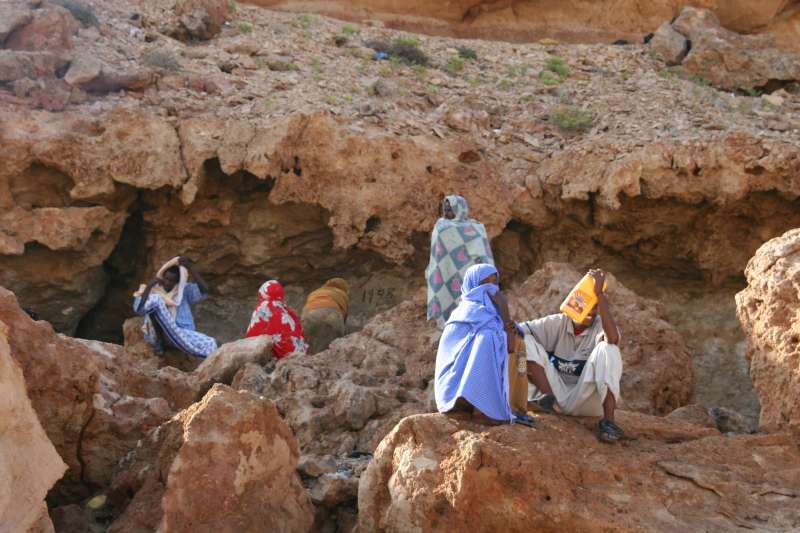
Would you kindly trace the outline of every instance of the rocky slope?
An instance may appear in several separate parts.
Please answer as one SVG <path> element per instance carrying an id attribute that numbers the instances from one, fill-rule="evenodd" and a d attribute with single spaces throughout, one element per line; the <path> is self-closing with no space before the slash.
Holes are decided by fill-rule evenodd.
<path id="1" fill-rule="evenodd" d="M 382 442 L 359 485 L 359 526 L 361 531 L 532 531 L 653 531 L 672 532 L 695 530 L 728 531 L 738 529 L 789 531 L 800 527 L 800 513 L 795 503 L 800 489 L 800 453 L 788 435 L 725 437 L 710 429 L 654 417 L 621 413 L 620 422 L 629 434 L 621 446 L 605 446 L 594 438 L 591 425 L 579 419 L 543 416 L 538 431 L 517 425 L 489 429 L 439 415 L 420 415 L 404 419 Z"/>
<path id="2" fill-rule="evenodd" d="M 644 3 L 628 0 L 589 2 L 570 1 L 538 2 L 519 0 L 464 0 L 445 2 L 429 0 L 379 1 L 353 0 L 247 0 L 253 4 L 293 11 L 322 13 L 350 20 L 380 20 L 389 27 L 454 36 L 503 40 L 530 41 L 545 38 L 553 38 L 576 42 L 609 42 L 623 38 L 639 43 L 644 35 L 654 31 L 663 21 L 676 17 L 683 6 L 691 5 L 712 10 L 732 30 L 745 33 L 762 32 L 775 37 L 782 46 L 797 48 L 798 3 L 788 0 L 774 0 L 768 1 L 746 0 L 731 2 L 720 0 L 660 0 Z"/>

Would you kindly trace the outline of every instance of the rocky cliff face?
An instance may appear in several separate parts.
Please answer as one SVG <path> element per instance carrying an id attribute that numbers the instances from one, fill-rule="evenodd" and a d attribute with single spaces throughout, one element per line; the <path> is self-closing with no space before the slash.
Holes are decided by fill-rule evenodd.
<path id="1" fill-rule="evenodd" d="M 262 510 L 286 513 L 280 523 L 321 530 L 354 526 L 358 500 L 369 501 L 368 523 L 389 529 L 417 522 L 431 509 L 357 495 L 358 478 L 385 435 L 406 416 L 431 411 L 431 377 L 438 332 L 423 317 L 423 277 L 429 234 L 444 194 L 461 193 L 487 228 L 514 312 L 521 319 L 552 312 L 582 270 L 598 264 L 615 274 L 613 297 L 625 338 L 623 398 L 631 411 L 660 415 L 696 401 L 672 416 L 740 433 L 755 424 L 762 400 L 762 429 L 792 428 L 792 339 L 780 317 L 791 316 L 791 234 L 760 250 L 743 277 L 744 266 L 764 243 L 800 225 L 800 104 L 796 54 L 775 46 L 798 8 L 793 2 L 702 4 L 713 11 L 679 10 L 679 3 L 577 3 L 375 4 L 369 16 L 395 24 L 391 10 L 418 8 L 415 25 L 445 20 L 447 34 L 523 36 L 538 32 L 539 20 L 561 33 L 603 40 L 659 28 L 649 46 L 489 42 L 403 34 L 375 22 L 358 26 L 311 15 L 274 12 L 225 0 L 15 2 L 0 4 L 0 283 L 0 317 L 42 427 L 69 469 L 49 495 L 54 523 L 62 531 L 139 527 L 189 528 L 188 507 L 211 528 L 252 523 Z M 635 441 L 626 443 L 645 464 L 633 482 L 657 478 L 680 495 L 669 502 L 665 492 L 633 496 L 630 481 L 615 503 L 663 504 L 666 511 L 629 518 L 600 513 L 607 527 L 636 529 L 649 522 L 682 529 L 729 526 L 791 528 L 797 521 L 784 504 L 797 494 L 774 464 L 795 465 L 783 435 L 726 441 L 709 429 L 663 429 L 662 422 L 630 415 Z M 211 298 L 195 309 L 199 327 L 226 342 L 241 338 L 263 279 L 278 277 L 286 284 L 289 302 L 298 308 L 307 292 L 332 275 L 345 276 L 352 287 L 349 335 L 314 357 L 271 360 L 268 340 L 229 342 L 198 369 L 173 355 L 157 360 L 143 344 L 130 308 L 132 291 L 176 253 L 190 256 L 212 284 Z M 286 490 L 292 504 L 280 511 L 273 501 L 241 493 L 225 505 L 252 511 L 222 524 L 203 514 L 210 502 L 185 489 L 202 482 L 184 462 L 209 469 L 201 450 L 217 433 L 252 462 L 225 456 L 226 469 L 275 468 L 280 486 L 248 478 L 255 490 Z M 579 529 L 585 517 L 535 507 L 544 528 L 559 518 Z M 413 479 L 428 464 L 415 457 L 411 465 L 391 465 Z M 690 465 L 658 466 L 672 453 L 686 452 Z M 727 484 L 765 487 L 755 500 Z M 588 461 L 568 474 L 594 479 Z M 262 451 L 275 448 L 290 450 L 274 463 Z M 269 400 L 216 387 L 216 382 L 251 391 Z M 756 446 L 759 472 L 741 450 Z M 736 463 L 714 451 L 730 443 Z M 745 353 L 745 331 L 749 337 L 753 382 Z M 375 49 L 390 49 L 390 60 L 375 60 Z M 748 281 L 739 301 L 740 329 L 733 297 Z M 551 426 L 583 440 L 560 420 Z M 17 302 L 49 322 L 30 320 Z M 605 479 L 596 494 L 617 494 Z M 676 478 L 715 488 L 704 493 Z M 623 470 L 631 466 L 608 457 L 607 464 Z M 390 461 L 378 452 L 383 477 Z M 224 417 L 230 408 L 249 415 Z M 346 4 L 324 3 L 333 12 Z"/>
<path id="2" fill-rule="evenodd" d="M 772 0 L 768 1 L 746 0 L 728 2 L 721 0 L 660 0 L 644 3 L 629 0 L 538 2 L 522 0 L 461 0 L 443 3 L 432 0 L 380 1 L 350 0 L 247 0 L 252 4 L 277 8 L 289 11 L 316 12 L 352 20 L 377 19 L 389 27 L 461 37 L 524 41 L 552 38 L 573 42 L 608 42 L 625 38 L 638 43 L 644 35 L 654 31 L 663 21 L 676 17 L 683 6 L 691 6 L 708 9 L 715 13 L 729 29 L 744 33 L 765 33 L 775 37 L 782 46 L 797 49 L 798 4 L 790 0 Z"/>

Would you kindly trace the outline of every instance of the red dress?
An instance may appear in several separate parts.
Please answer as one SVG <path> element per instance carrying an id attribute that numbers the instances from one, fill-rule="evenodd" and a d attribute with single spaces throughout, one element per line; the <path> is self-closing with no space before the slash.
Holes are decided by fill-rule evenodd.
<path id="1" fill-rule="evenodd" d="M 293 352 L 307 353 L 308 345 L 305 340 L 300 320 L 294 310 L 289 307 L 284 301 L 284 289 L 277 281 L 271 280 L 264 283 L 259 290 L 259 303 L 253 313 L 246 337 L 252 337 L 262 335 L 267 335 L 271 337 L 273 342 L 273 353 L 276 358 L 280 359 Z"/>

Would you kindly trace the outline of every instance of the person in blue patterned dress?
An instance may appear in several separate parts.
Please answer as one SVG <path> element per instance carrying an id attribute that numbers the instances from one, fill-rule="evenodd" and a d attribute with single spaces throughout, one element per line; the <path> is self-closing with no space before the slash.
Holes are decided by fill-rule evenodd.
<path id="1" fill-rule="evenodd" d="M 141 286 L 134 296 L 133 308 L 136 313 L 144 318 L 143 330 L 145 339 L 153 348 L 157 354 L 162 354 L 165 348 L 176 348 L 190 355 L 203 358 L 212 354 L 217 348 L 216 339 L 196 331 L 196 327 L 192 313 L 191 306 L 205 299 L 209 287 L 187 258 L 181 256 L 173 259 L 165 264 L 149 284 Z M 197 283 L 189 283 L 190 275 Z"/>
<path id="2" fill-rule="evenodd" d="M 471 266 L 480 263 L 494 265 L 494 260 L 488 236 L 484 225 L 476 220 L 469 218 L 469 208 L 466 199 L 457 195 L 449 195 L 443 201 L 443 216 L 437 220 L 432 232 L 429 264 L 426 270 L 427 294 L 427 320 L 435 320 L 441 328 L 458 304 L 465 272 Z"/>

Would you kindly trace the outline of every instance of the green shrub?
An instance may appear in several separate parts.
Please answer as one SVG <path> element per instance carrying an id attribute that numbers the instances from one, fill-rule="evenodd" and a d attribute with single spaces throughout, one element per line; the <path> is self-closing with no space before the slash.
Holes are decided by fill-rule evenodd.
<path id="1" fill-rule="evenodd" d="M 558 58 L 551 58 L 546 62 L 544 67 L 539 74 L 539 78 L 542 83 L 547 86 L 556 86 L 562 83 L 569 75 L 569 69 L 562 59 Z"/>
<path id="2" fill-rule="evenodd" d="M 421 50 L 417 46 L 418 41 L 410 39 L 397 39 L 390 43 L 386 41 L 379 40 L 367 41 L 366 46 L 378 52 L 386 53 L 392 60 L 411 65 L 421 65 L 426 66 L 429 62 L 427 55 Z"/>
<path id="3" fill-rule="evenodd" d="M 252 23 L 245 21 L 241 21 L 237 23 L 237 29 L 242 33 L 248 33 L 252 32 L 254 28 Z"/>
<path id="4" fill-rule="evenodd" d="M 542 83 L 547 86 L 556 86 L 561 84 L 563 80 L 556 74 L 547 70 L 542 70 L 539 75 L 539 78 Z"/>
<path id="5" fill-rule="evenodd" d="M 551 112 L 550 117 L 551 122 L 566 130 L 581 130 L 588 129 L 594 123 L 594 116 L 590 111 L 584 110 L 571 106 L 563 106 Z"/>
<path id="6" fill-rule="evenodd" d="M 303 29 L 308 29 L 316 22 L 315 18 L 309 15 L 303 15 L 298 17 L 295 22 L 295 26 L 299 27 Z"/>
<path id="7" fill-rule="evenodd" d="M 359 33 L 360 30 L 357 27 L 347 24 L 342 27 L 342 33 L 343 33 L 347 35 L 353 35 Z"/>
<path id="8" fill-rule="evenodd" d="M 464 66 L 464 59 L 458 56 L 452 56 L 448 61 L 446 67 L 447 71 L 452 74 L 455 74 L 463 70 Z"/>
<path id="9" fill-rule="evenodd" d="M 180 64 L 173 55 L 169 52 L 161 50 L 151 50 L 144 53 L 142 57 L 142 61 L 149 66 L 163 70 L 172 71 L 177 71 L 182 68 Z"/>
<path id="10" fill-rule="evenodd" d="M 418 47 L 420 43 L 418 39 L 411 37 L 404 38 L 397 38 L 393 41 L 397 45 Z"/>
<path id="11" fill-rule="evenodd" d="M 457 47 L 458 53 L 460 58 L 468 60 L 477 60 L 477 54 L 475 50 L 468 47 L 462 46 Z"/>
<path id="12" fill-rule="evenodd" d="M 75 0 L 56 0 L 53 2 L 68 10 L 76 20 L 78 20 L 84 27 L 95 26 L 99 26 L 99 22 L 92 7 Z"/>
<path id="13" fill-rule="evenodd" d="M 508 65 L 506 68 L 506 72 L 509 77 L 522 77 L 528 75 L 529 67 L 523 64 L 521 65 Z"/>
<path id="14" fill-rule="evenodd" d="M 568 67 L 561 58 L 550 58 L 546 63 L 544 68 L 548 71 L 552 72 L 556 74 L 562 78 L 565 78 L 569 76 L 570 71 Z"/>

